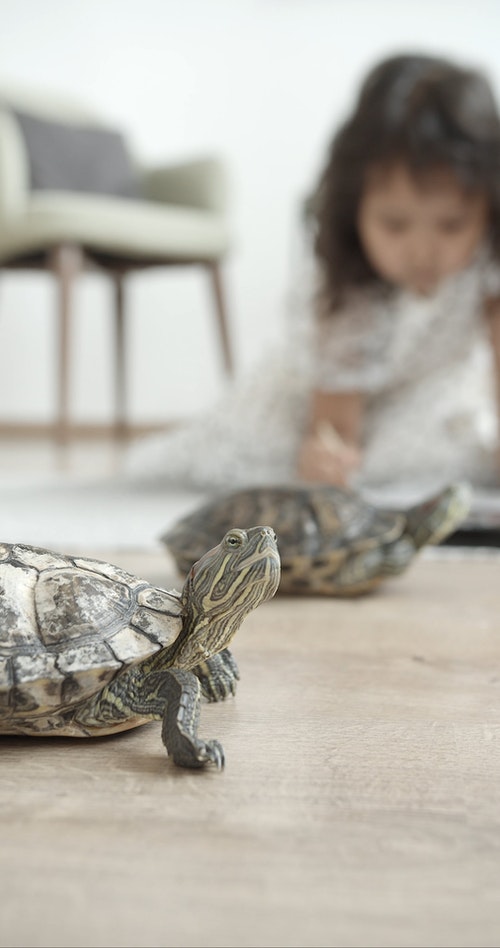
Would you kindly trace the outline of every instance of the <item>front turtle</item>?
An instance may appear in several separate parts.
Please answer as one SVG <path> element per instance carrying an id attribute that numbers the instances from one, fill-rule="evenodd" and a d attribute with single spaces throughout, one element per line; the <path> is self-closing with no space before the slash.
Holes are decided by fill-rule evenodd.
<path id="1" fill-rule="evenodd" d="M 352 490 L 324 485 L 307 487 L 282 486 L 250 488 L 222 496 L 203 505 L 173 525 L 160 537 L 173 556 L 180 571 L 185 571 L 198 556 L 201 548 L 217 541 L 227 528 L 228 523 L 265 522 L 272 525 L 278 537 L 282 568 L 279 593 L 339 596 L 351 596 L 370 591 L 386 577 L 403 572 L 424 545 L 439 542 L 456 528 L 469 510 L 469 489 L 464 485 L 450 485 L 425 501 L 405 510 L 383 510 L 368 502 Z"/>
<path id="2" fill-rule="evenodd" d="M 176 764 L 198 768 L 211 761 L 220 768 L 224 761 L 222 746 L 215 740 L 205 742 L 197 737 L 200 695 L 215 701 L 235 693 L 238 668 L 227 646 L 249 611 L 275 594 L 280 578 L 280 561 L 274 531 L 263 525 L 250 528 L 229 530 L 220 543 L 200 557 L 190 570 L 181 593 L 167 591 L 114 566 L 94 559 L 66 556 L 22 544 L 0 544 L 0 734 L 90 737 L 116 733 L 156 719 L 163 719 L 162 740 Z"/>

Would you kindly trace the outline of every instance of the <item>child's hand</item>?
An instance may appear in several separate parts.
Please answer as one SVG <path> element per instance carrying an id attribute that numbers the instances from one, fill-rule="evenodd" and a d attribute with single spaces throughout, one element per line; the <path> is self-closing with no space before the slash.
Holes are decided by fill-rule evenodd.
<path id="1" fill-rule="evenodd" d="M 352 475 L 359 466 L 361 458 L 359 450 L 343 441 L 332 426 L 325 422 L 319 422 L 314 431 L 306 436 L 299 451 L 298 462 L 298 473 L 301 480 L 333 484 L 339 486 L 348 486 Z"/>

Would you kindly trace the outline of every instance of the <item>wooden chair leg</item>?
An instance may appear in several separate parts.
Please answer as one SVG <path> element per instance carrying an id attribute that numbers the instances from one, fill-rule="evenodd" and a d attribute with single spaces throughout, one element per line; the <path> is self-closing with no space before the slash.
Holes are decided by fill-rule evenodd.
<path id="1" fill-rule="evenodd" d="M 59 340 L 58 345 L 58 400 L 56 430 L 56 439 L 61 442 L 66 442 L 69 434 L 69 385 L 70 363 L 71 295 L 75 279 L 83 269 L 83 255 L 81 249 L 75 245 L 64 244 L 54 248 L 49 255 L 49 266 L 57 280 L 58 294 Z"/>
<path id="2" fill-rule="evenodd" d="M 222 274 L 220 264 L 215 262 L 207 265 L 211 281 L 221 345 L 225 371 L 230 376 L 234 374 L 234 367 L 229 334 L 229 330 L 227 310 L 223 288 Z"/>
<path id="3" fill-rule="evenodd" d="M 124 288 L 125 276 L 122 271 L 114 271 L 112 275 L 114 291 L 115 363 L 115 435 L 121 437 L 125 434 L 126 428 L 126 340 L 125 329 Z"/>

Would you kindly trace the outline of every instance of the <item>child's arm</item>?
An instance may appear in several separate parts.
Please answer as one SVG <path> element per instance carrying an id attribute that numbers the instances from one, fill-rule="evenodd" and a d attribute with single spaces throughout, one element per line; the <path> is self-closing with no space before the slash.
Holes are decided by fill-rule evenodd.
<path id="1" fill-rule="evenodd" d="M 362 395 L 358 392 L 333 393 L 317 390 L 312 393 L 309 425 L 301 445 L 298 458 L 298 473 L 302 480 L 336 484 L 342 486 L 348 485 L 351 475 L 359 467 L 363 404 Z"/>

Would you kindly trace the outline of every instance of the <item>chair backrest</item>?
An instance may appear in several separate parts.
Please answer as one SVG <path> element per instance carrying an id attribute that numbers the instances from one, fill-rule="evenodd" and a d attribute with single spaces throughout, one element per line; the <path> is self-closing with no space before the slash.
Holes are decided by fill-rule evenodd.
<path id="1" fill-rule="evenodd" d="M 0 218 L 7 218 L 18 215 L 25 204 L 29 189 L 30 174 L 28 153 L 19 124 L 15 117 L 15 110 L 23 111 L 41 118 L 69 124 L 87 124 L 95 126 L 102 123 L 98 116 L 70 97 L 0 82 Z"/>
<path id="2" fill-rule="evenodd" d="M 42 92 L 7 86 L 0 84 L 0 217 L 5 223 L 24 211 L 30 191 L 37 190 L 88 192 L 132 198 L 140 196 L 138 164 L 130 152 L 126 141 L 120 130 L 110 127 L 108 123 L 78 101 L 56 93 Z"/>

